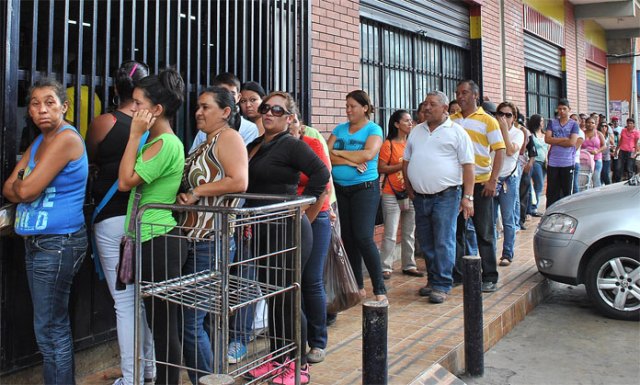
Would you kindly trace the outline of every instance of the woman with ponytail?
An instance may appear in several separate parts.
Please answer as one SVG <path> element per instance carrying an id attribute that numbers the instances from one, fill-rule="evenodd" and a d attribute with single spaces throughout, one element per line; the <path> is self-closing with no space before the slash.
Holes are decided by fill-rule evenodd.
<path id="1" fill-rule="evenodd" d="M 172 129 L 171 123 L 184 99 L 184 83 L 179 73 L 169 68 L 156 75 L 148 76 L 140 80 L 133 89 L 132 120 L 128 141 L 119 168 L 118 190 L 131 192 L 129 199 L 124 229 L 129 229 L 129 222 L 137 219 L 131 215 L 136 194 L 140 196 L 139 207 L 149 204 L 174 204 L 181 181 L 185 159 L 183 145 Z M 171 210 L 155 208 L 145 210 L 142 216 L 139 234 L 129 233 L 131 237 L 140 236 L 141 248 L 141 279 L 146 282 L 162 282 L 179 276 L 187 256 L 187 244 L 182 238 Z M 156 384 L 176 384 L 180 382 L 181 348 L 179 337 L 178 314 L 178 305 L 147 296 L 144 300 L 147 321 L 154 336 L 157 375 Z M 147 130 L 149 134 L 146 142 L 142 139 Z"/>
<path id="2" fill-rule="evenodd" d="M 97 175 L 92 185 L 92 195 L 98 207 L 93 219 L 94 253 L 95 263 L 100 263 L 110 292 L 114 302 L 122 375 L 114 384 L 133 384 L 134 347 L 135 291 L 134 285 L 126 285 L 125 290 L 116 290 L 116 269 L 119 259 L 120 240 L 124 234 L 124 229 L 129 193 L 117 191 L 117 182 L 119 165 L 129 138 L 133 104 L 133 91 L 138 82 L 148 75 L 148 68 L 146 64 L 135 61 L 124 61 L 115 74 L 115 99 L 120 100 L 115 111 L 98 116 L 93 120 L 87 133 L 86 142 L 89 161 L 97 170 Z M 143 327 L 142 345 L 144 356 L 150 363 L 138 374 L 141 381 L 155 377 L 155 366 L 151 363 L 153 359 L 153 338 L 146 323 Z"/>

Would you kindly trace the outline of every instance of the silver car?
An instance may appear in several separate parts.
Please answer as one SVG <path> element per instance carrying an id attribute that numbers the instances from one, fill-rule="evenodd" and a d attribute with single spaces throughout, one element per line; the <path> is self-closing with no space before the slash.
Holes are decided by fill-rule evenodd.
<path id="1" fill-rule="evenodd" d="M 538 270 L 549 279 L 572 285 L 585 284 L 588 295 L 598 310 L 608 317 L 629 320 L 640 320 L 640 176 L 637 175 L 629 181 L 592 189 L 565 198 L 557 202 L 546 211 L 538 226 L 534 238 L 534 254 Z"/>

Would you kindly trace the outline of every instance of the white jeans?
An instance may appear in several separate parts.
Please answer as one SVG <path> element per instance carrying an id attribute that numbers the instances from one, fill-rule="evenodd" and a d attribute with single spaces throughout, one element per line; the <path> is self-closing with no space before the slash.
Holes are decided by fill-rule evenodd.
<path id="1" fill-rule="evenodd" d="M 94 234 L 102 268 L 104 272 L 108 287 L 114 302 L 117 325 L 117 333 L 121 359 L 121 368 L 124 381 L 128 384 L 133 384 L 134 350 L 134 341 L 135 331 L 134 327 L 135 317 L 134 307 L 135 303 L 135 284 L 127 285 L 126 290 L 115 290 L 116 278 L 116 269 L 119 259 L 119 249 L 120 241 L 124 233 L 125 216 L 119 216 L 106 219 L 94 225 Z M 151 378 L 155 377 L 155 359 L 153 341 L 153 337 L 146 321 L 144 306 L 143 304 L 141 310 L 142 330 L 141 343 L 142 351 L 147 362 L 141 365 L 140 382 L 144 383 L 144 377 Z"/>
<path id="2" fill-rule="evenodd" d="M 399 222 L 402 226 L 401 237 L 401 250 L 402 270 L 416 269 L 416 263 L 414 257 L 415 210 L 411 201 L 409 209 L 401 211 L 395 195 L 391 194 L 382 193 L 381 199 L 382 199 L 384 222 L 384 237 L 380 254 L 383 272 L 391 272 L 394 260 L 394 254 L 396 243 L 396 238 Z"/>

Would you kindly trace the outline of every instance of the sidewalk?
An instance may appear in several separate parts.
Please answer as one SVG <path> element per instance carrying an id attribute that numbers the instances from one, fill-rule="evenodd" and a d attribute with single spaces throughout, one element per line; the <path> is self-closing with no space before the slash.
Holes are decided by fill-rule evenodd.
<path id="1" fill-rule="evenodd" d="M 428 303 L 428 299 L 418 296 L 418 289 L 426 283 L 426 278 L 416 278 L 402 275 L 398 265 L 394 274 L 387 282 L 389 303 L 388 348 L 388 363 L 389 385 L 419 384 L 462 383 L 449 373 L 458 374 L 464 372 L 464 348 L 462 287 L 454 288 L 446 303 L 437 305 Z M 499 267 L 500 276 L 498 292 L 483 294 L 484 316 L 484 346 L 486 351 L 493 346 L 542 301 L 549 290 L 546 280 L 537 272 L 533 255 L 533 235 L 539 219 L 533 217 L 527 224 L 528 230 L 517 233 L 514 263 L 508 267 Z M 361 306 L 357 306 L 339 315 L 336 323 L 329 328 L 329 342 L 326 361 L 311 367 L 311 383 L 319 385 L 350 385 L 362 383 L 362 346 L 361 333 L 362 327 Z M 113 363 L 111 367 L 80 377 L 78 384 L 111 385 L 120 375 L 117 358 L 110 352 L 103 352 L 104 364 Z M 368 298 L 373 299 L 370 281 L 366 279 Z M 424 270 L 424 260 L 418 260 L 419 269 Z M 39 373 L 40 367 L 29 369 Z M 498 254 L 502 243 L 498 241 Z"/>

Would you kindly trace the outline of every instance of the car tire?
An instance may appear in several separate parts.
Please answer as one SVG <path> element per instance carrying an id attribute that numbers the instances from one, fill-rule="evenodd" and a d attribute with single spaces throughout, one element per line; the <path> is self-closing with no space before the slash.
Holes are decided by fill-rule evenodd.
<path id="1" fill-rule="evenodd" d="M 598 251 L 590 261 L 586 269 L 585 284 L 587 293 L 590 299 L 599 311 L 607 317 L 624 320 L 640 320 L 640 273 L 640 258 L 637 245 L 627 244 L 612 244 Z M 635 277 L 630 275 L 635 272 Z"/>

